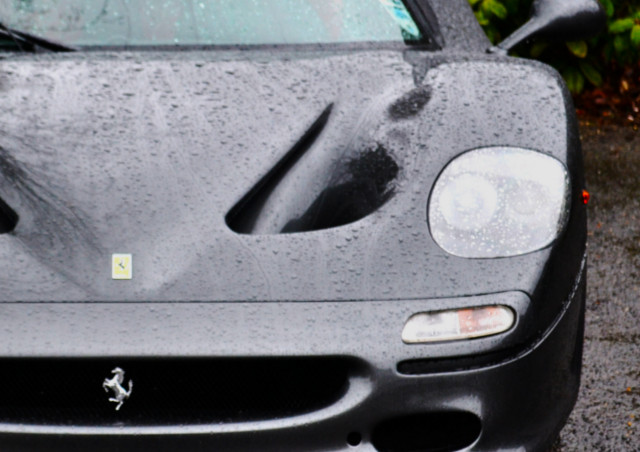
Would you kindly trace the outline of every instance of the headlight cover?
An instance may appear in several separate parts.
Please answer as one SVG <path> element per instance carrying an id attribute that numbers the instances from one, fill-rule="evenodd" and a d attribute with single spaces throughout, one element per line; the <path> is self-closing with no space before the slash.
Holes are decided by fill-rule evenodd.
<path id="1" fill-rule="evenodd" d="M 428 216 L 431 233 L 437 244 L 452 255 L 469 258 L 492 258 L 514 256 L 541 249 L 552 243 L 564 226 L 568 215 L 570 186 L 566 167 L 559 160 L 536 151 L 514 147 L 489 147 L 469 151 L 456 158 L 447 165 L 436 181 L 429 203 Z"/>

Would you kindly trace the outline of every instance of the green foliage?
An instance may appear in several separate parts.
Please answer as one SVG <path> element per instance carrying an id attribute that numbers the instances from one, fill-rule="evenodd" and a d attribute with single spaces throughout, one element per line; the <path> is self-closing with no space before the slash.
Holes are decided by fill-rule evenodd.
<path id="1" fill-rule="evenodd" d="M 551 45 L 544 41 L 527 42 L 519 46 L 514 54 L 538 59 L 554 66 L 564 77 L 572 93 L 580 93 L 587 85 L 600 86 L 603 82 L 606 68 L 613 63 L 621 66 L 637 64 L 640 59 L 640 0 L 600 0 L 607 16 L 607 29 L 597 37 L 589 40 L 569 41 L 562 45 Z M 525 22 L 529 16 L 532 0 L 468 0 L 471 5 L 478 20 L 492 43 L 497 44 Z"/>

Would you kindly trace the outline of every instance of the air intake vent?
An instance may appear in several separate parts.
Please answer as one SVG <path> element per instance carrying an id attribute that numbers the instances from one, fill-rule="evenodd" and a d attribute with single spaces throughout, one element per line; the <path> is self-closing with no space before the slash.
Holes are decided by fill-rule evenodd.
<path id="1" fill-rule="evenodd" d="M 373 444 L 377 451 L 382 452 L 452 452 L 464 449 L 473 444 L 480 435 L 482 427 L 480 419 L 474 414 L 466 412 L 445 411 L 430 413 L 414 414 L 387 420 L 375 427 L 372 437 Z"/>
<path id="2" fill-rule="evenodd" d="M 46 425 L 126 426 L 231 423 L 282 418 L 314 411 L 334 403 L 346 392 L 351 361 L 339 358 L 181 359 L 146 359 L 0 359 L 0 382 L 7 390 L 0 401 L 0 422 Z M 107 400 L 113 395 L 113 391 L 106 392 L 102 385 L 105 378 L 113 378 L 112 369 L 119 367 L 125 372 L 122 386 L 127 390 L 129 379 L 134 382 L 130 398 L 116 411 L 117 404 Z"/>
<path id="3" fill-rule="evenodd" d="M 362 138 L 356 139 L 346 148 L 329 140 L 323 144 L 316 144 L 329 119 L 334 104 L 330 104 L 292 148 L 284 156 L 226 215 L 226 223 L 233 231 L 243 234 L 274 234 L 312 232 L 343 226 L 357 221 L 373 213 L 385 204 L 394 195 L 396 182 L 400 169 L 388 145 L 369 138 L 365 142 Z M 392 109 L 397 120 L 414 115 L 425 105 L 428 99 L 416 96 L 400 99 Z"/>
<path id="4" fill-rule="evenodd" d="M 17 224 L 18 220 L 18 216 L 14 210 L 0 198 L 0 234 L 6 233 L 10 232 L 14 230 Z"/>

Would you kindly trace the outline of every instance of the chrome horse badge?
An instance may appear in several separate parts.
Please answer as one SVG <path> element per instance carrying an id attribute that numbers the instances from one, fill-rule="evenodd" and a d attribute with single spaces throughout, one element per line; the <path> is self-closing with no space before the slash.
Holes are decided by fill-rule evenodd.
<path id="1" fill-rule="evenodd" d="M 116 410 L 120 409 L 126 399 L 128 399 L 132 393 L 133 381 L 129 379 L 127 392 L 122 385 L 124 381 L 124 372 L 121 368 L 117 367 L 111 371 L 115 375 L 110 379 L 105 378 L 105 379 L 102 385 L 106 393 L 111 389 L 115 395 L 108 400 L 112 402 L 117 403 Z"/>

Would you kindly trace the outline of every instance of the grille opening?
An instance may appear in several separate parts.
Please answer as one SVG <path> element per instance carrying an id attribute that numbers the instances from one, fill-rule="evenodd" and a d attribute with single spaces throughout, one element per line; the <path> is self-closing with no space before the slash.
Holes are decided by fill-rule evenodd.
<path id="1" fill-rule="evenodd" d="M 317 358 L 274 358 L 86 359 L 56 359 L 16 358 L 0 360 L 0 384 L 12 389 L 4 393 L 0 403 L 0 423 L 17 423 L 39 425 L 131 426 L 232 423 L 282 418 L 311 412 L 333 404 L 348 391 L 349 375 L 356 367 L 356 362 L 343 358 L 321 357 Z M 127 390 L 129 379 L 134 381 L 132 393 L 119 410 L 115 410 L 116 404 L 108 400 L 114 393 L 105 391 L 102 385 L 104 379 L 113 377 L 112 369 L 119 367 L 125 372 L 122 386 Z"/>
<path id="2" fill-rule="evenodd" d="M 443 412 L 415 414 L 391 419 L 384 421 L 375 427 L 372 437 L 372 443 L 378 452 L 453 452 L 467 447 L 473 444 L 479 436 L 481 431 L 481 423 L 479 418 L 472 413 L 448 411 L 450 412 Z"/>

